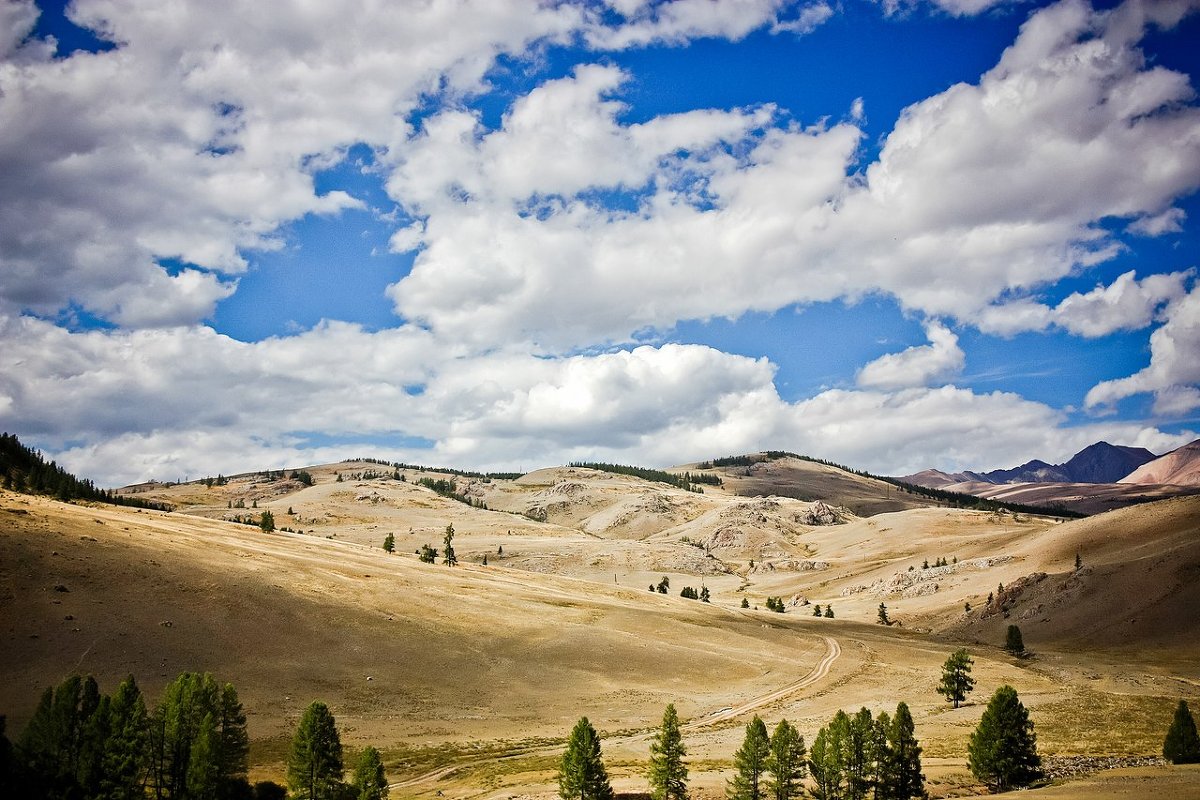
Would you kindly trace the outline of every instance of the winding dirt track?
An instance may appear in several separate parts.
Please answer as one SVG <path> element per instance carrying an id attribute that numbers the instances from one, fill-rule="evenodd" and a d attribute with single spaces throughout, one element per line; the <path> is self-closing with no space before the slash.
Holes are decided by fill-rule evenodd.
<path id="1" fill-rule="evenodd" d="M 826 651 L 819 663 L 801 678 L 774 691 L 754 698 L 738 706 L 725 708 L 681 725 L 681 730 L 696 730 L 734 719 L 780 700 L 814 684 L 827 676 L 832 666 L 841 654 L 841 646 L 833 637 L 824 636 Z M 563 750 L 561 745 L 513 751 L 505 755 L 471 760 L 440 768 L 407 780 L 390 784 L 389 789 L 409 788 L 434 782 L 457 771 L 501 758 L 553 755 Z M 634 743 L 648 739 L 655 733 L 650 731 L 606 739 L 608 743 Z"/>

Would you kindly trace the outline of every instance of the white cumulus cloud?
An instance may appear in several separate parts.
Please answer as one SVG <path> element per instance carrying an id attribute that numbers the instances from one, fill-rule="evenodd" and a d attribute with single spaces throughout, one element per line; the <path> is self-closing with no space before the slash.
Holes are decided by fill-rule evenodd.
<path id="1" fill-rule="evenodd" d="M 900 353 L 887 354 L 863 366 L 856 375 L 859 387 L 879 389 L 896 389 L 921 386 L 934 382 L 944 382 L 960 373 L 965 363 L 965 354 L 958 345 L 957 336 L 942 324 L 931 322 L 924 327 L 930 344 L 911 347 Z"/>

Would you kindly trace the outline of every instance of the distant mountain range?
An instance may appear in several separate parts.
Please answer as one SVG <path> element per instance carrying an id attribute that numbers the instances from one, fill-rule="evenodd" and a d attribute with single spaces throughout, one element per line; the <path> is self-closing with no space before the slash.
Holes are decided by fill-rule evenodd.
<path id="1" fill-rule="evenodd" d="M 950 473 L 932 469 L 902 477 L 902 481 L 926 487 L 1027 504 L 1069 508 L 1086 513 L 1094 513 L 1116 507 L 1170 496 L 1200 492 L 1200 439 L 1159 457 L 1145 449 L 1098 442 L 1082 450 L 1065 463 L 1056 465 L 1040 460 L 1034 460 L 1015 468 L 985 472 L 969 471 Z"/>
<path id="2" fill-rule="evenodd" d="M 1078 453 L 1065 463 L 1056 465 L 1035 459 L 1017 467 L 986 472 L 966 471 L 959 473 L 947 473 L 933 469 L 907 476 L 903 480 L 938 489 L 954 483 L 977 482 L 996 484 L 1029 483 L 1116 483 L 1144 465 L 1159 458 L 1153 453 L 1143 448 L 1114 445 L 1102 441 L 1091 445 Z"/>

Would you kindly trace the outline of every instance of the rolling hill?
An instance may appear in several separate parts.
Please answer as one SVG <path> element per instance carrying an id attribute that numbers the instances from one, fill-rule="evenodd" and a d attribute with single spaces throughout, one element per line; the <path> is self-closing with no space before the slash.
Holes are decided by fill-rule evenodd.
<path id="1" fill-rule="evenodd" d="M 724 484 L 700 492 L 583 467 L 559 467 L 511 479 L 392 468 L 366 461 L 307 467 L 312 485 L 279 472 L 254 473 L 210 483 L 137 486 L 137 497 L 174 506 L 174 513 L 78 504 L 0 491 L 0 594 L 5 612 L 0 651 L 0 708 L 18 730 L 41 690 L 75 669 L 96 674 L 106 687 L 133 672 L 151 697 L 182 670 L 209 670 L 236 685 L 249 714 L 254 776 L 278 779 L 286 740 L 302 709 L 315 697 L 330 703 L 349 746 L 379 745 L 399 796 L 550 797 L 560 740 L 583 713 L 605 733 L 605 753 L 618 791 L 643 792 L 647 733 L 672 701 L 686 721 L 694 797 L 719 798 L 744 723 L 754 714 L 792 720 L 809 740 L 837 709 L 887 709 L 903 698 L 914 710 L 933 796 L 961 796 L 975 790 L 965 767 L 965 741 L 992 689 L 1004 682 L 1017 686 L 1037 725 L 1044 756 L 1154 754 L 1178 696 L 1196 701 L 1199 646 L 1200 498 L 1184 497 L 1066 522 L 1046 516 L 938 507 L 889 486 L 800 459 L 779 458 L 747 466 L 712 467 Z M 965 643 L 975 658 L 976 701 L 953 711 L 932 691 L 948 651 Z M 451 524 L 460 567 L 420 563 L 413 552 L 424 543 L 438 547 Z M 1033 660 L 1014 659 L 998 648 L 1010 623 L 1021 624 Z M 266 533 L 244 522 L 268 509 L 282 530 Z M 420 484 L 421 479 L 455 481 L 455 500 Z M 679 597 L 684 585 L 711 589 L 710 604 Z M 782 597 L 786 614 L 765 610 L 767 597 Z M 755 497 L 742 493 L 767 485 L 788 491 Z M 875 624 L 881 602 L 897 625 Z M 835 619 L 813 617 L 815 604 L 835 609 Z M 394 555 L 380 548 L 388 532 L 398 541 Z M 666 576 L 670 594 L 647 591 Z M 1002 582 L 1009 592 L 987 604 Z M 892 502 L 900 508 L 864 514 Z"/>

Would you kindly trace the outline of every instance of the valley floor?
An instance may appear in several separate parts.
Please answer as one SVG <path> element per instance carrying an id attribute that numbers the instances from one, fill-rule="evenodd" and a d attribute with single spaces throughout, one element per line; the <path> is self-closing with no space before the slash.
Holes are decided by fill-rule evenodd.
<path id="1" fill-rule="evenodd" d="M 966 743 L 995 687 L 1011 683 L 1031 712 L 1043 756 L 1155 756 L 1179 697 L 1200 708 L 1193 619 L 1174 639 L 1153 627 L 1144 641 L 1127 622 L 1121 636 L 1035 640 L 1035 657 L 1017 660 L 999 649 L 989 621 L 962 614 L 960 599 L 1039 567 L 1052 570 L 1099 530 L 1094 520 L 1068 524 L 961 517 L 936 508 L 904 511 L 829 529 L 809 528 L 777 545 L 831 563 L 823 572 L 753 571 L 735 554 L 723 554 L 712 605 L 649 592 L 645 584 L 662 566 L 649 562 L 604 582 L 611 570 L 587 565 L 629 551 L 630 543 L 524 521 L 477 523 L 438 498 L 408 517 L 423 531 L 409 538 L 399 524 L 388 522 L 407 546 L 390 555 L 371 542 L 383 533 L 360 519 L 340 535 L 277 532 L 186 514 L 71 505 L 0 491 L 0 712 L 8 713 L 10 733 L 21 730 L 42 689 L 73 671 L 95 674 L 106 691 L 131 672 L 151 699 L 180 671 L 208 671 L 236 685 L 249 717 L 253 779 L 281 780 L 287 743 L 301 711 L 315 698 L 329 703 L 350 750 L 373 744 L 383 750 L 395 797 L 551 798 L 563 740 L 578 716 L 587 715 L 602 733 L 605 759 L 618 792 L 644 792 L 649 735 L 669 702 L 681 712 L 694 798 L 720 798 L 749 717 L 792 721 L 809 742 L 838 709 L 891 711 L 901 699 L 912 708 L 932 797 L 970 796 L 981 791 L 965 767 Z M 1033 793 L 1047 797 L 1200 797 L 1200 771 L 1190 767 L 1141 767 L 1097 773 Z M 929 555 L 956 553 L 964 563 L 1002 547 L 1017 558 L 996 568 L 948 570 L 936 593 L 888 602 L 905 624 L 888 628 L 872 622 L 879 595 L 860 589 Z M 956 710 L 934 692 L 944 659 L 965 642 L 973 654 L 976 691 Z M 443 519 L 453 519 L 466 560 L 457 568 L 418 563 L 411 542 L 431 538 Z M 483 567 L 473 553 L 561 551 L 564 569 L 553 574 L 509 566 L 502 557 Z M 802 604 L 781 615 L 756 607 L 767 594 L 804 595 L 838 607 L 838 619 L 815 618 Z M 1167 557 L 1194 563 L 1185 545 L 1195 530 L 1170 531 L 1142 570 Z M 1047 632 L 1055 615 L 1049 596 L 1025 625 Z M 926 533 L 911 552 L 901 552 L 897 532 L 910 523 Z M 300 495 L 270 501 L 278 509 L 304 501 Z M 1195 520 L 1195 506 L 1168 512 Z M 672 586 L 698 577 L 672 572 Z M 693 549 L 664 541 L 664 552 Z M 1186 584 L 1169 598 L 1189 597 Z M 1095 555 L 1097 574 L 1109 563 Z"/>

